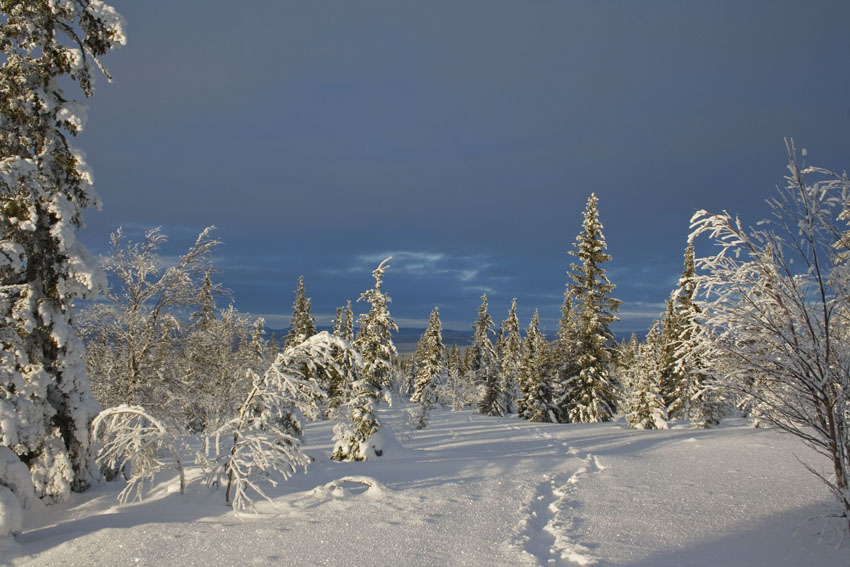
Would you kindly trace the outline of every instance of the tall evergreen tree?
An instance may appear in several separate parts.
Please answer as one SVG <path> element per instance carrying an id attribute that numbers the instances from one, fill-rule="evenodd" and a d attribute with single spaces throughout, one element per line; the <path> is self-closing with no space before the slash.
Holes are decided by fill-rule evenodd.
<path id="1" fill-rule="evenodd" d="M 290 321 L 290 327 L 284 343 L 285 347 L 294 346 L 302 342 L 308 338 L 316 334 L 316 329 L 315 322 L 311 314 L 311 300 L 306 295 L 303 275 L 299 277 L 298 285 L 295 291 L 295 297 L 293 305 L 293 311 Z"/>
<path id="2" fill-rule="evenodd" d="M 672 351 L 672 367 L 669 372 L 673 377 L 672 384 L 674 388 L 664 391 L 669 392 L 668 411 L 671 417 L 688 418 L 697 425 L 708 426 L 717 424 L 722 416 L 725 398 L 723 390 L 713 376 L 711 368 L 702 355 L 703 343 L 698 320 L 700 309 L 694 300 L 697 279 L 693 244 L 689 244 L 685 250 L 683 270 L 678 287 L 671 298 L 672 312 L 668 317 L 674 321 L 669 335 L 664 337 L 670 344 L 666 347 Z"/>
<path id="3" fill-rule="evenodd" d="M 337 371 L 332 374 L 328 394 L 328 405 L 329 413 L 333 414 L 339 407 L 351 400 L 353 393 L 353 385 L 356 378 L 358 364 L 351 358 L 351 349 L 345 349 L 335 346 L 332 350 L 336 364 Z M 337 308 L 337 316 L 334 322 L 333 335 L 344 340 L 346 344 L 350 344 L 353 339 L 353 315 L 351 309 L 351 304 L 349 300 L 345 308 L 341 307 Z"/>
<path id="4" fill-rule="evenodd" d="M 527 330 L 527 336 L 524 343 L 522 361 L 519 372 L 519 382 L 521 386 L 521 395 L 518 405 L 518 414 L 524 419 L 535 422 L 558 422 L 557 414 L 558 408 L 554 398 L 552 385 L 546 372 L 545 364 L 546 350 L 546 340 L 539 328 L 539 315 L 536 309 Z"/>
<path id="5" fill-rule="evenodd" d="M 72 315 L 75 299 L 92 297 L 106 282 L 86 248 L 75 237 L 76 230 L 83 225 L 83 209 L 99 202 L 92 185 L 93 179 L 82 153 L 69 143 L 83 129 L 87 107 L 64 89 L 77 89 L 90 98 L 98 67 L 107 75 L 98 58 L 125 42 L 122 18 L 109 4 L 73 0 L 64 2 L 3 2 L 0 8 L 0 160 L 0 415 L 4 415 L 0 432 L 0 446 L 9 447 L 30 470 L 36 495 L 48 501 L 64 501 L 71 490 L 84 491 L 99 475 L 89 437 L 89 427 L 99 408 L 92 394 L 84 363 L 84 346 L 74 329 Z"/>
<path id="6" fill-rule="evenodd" d="M 552 374 L 552 395 L 557 408 L 558 422 L 569 422 L 568 409 L 569 386 L 570 381 L 579 371 L 577 364 L 577 349 L 579 345 L 578 326 L 578 319 L 573 304 L 573 297 L 569 282 L 566 285 L 557 338 L 548 350 L 550 370 Z"/>
<path id="7" fill-rule="evenodd" d="M 677 360 L 676 351 L 679 339 L 682 331 L 680 318 L 674 303 L 675 292 L 666 303 L 666 311 L 661 321 L 657 349 L 657 368 L 659 383 L 659 390 L 670 418 L 686 417 L 689 406 L 689 395 L 686 391 L 684 378 L 677 369 Z"/>
<path id="8" fill-rule="evenodd" d="M 498 416 L 504 415 L 503 398 L 500 386 L 500 376 L 498 366 L 498 357 L 489 335 L 494 334 L 493 327 L 493 321 L 488 312 L 487 295 L 482 294 L 482 303 L 478 311 L 478 317 L 473 327 L 474 331 L 473 344 L 470 348 L 472 353 L 469 358 L 469 369 L 482 392 L 478 405 L 479 413 Z"/>
<path id="9" fill-rule="evenodd" d="M 667 410 L 660 392 L 660 384 L 659 361 L 664 343 L 662 337 L 663 333 L 657 320 L 647 335 L 644 344 L 640 345 L 635 341 L 629 344 L 629 348 L 633 349 L 628 356 L 632 360 L 626 371 L 626 420 L 630 427 L 637 429 L 667 429 Z"/>
<path id="10" fill-rule="evenodd" d="M 370 311 L 359 318 L 360 328 L 353 345 L 362 358 L 357 361 L 358 373 L 353 381 L 351 398 L 344 406 L 343 418 L 334 428 L 334 447 L 332 459 L 339 461 L 360 461 L 383 454 L 378 437 L 380 423 L 375 414 L 375 407 L 383 393 L 388 397 L 392 381 L 397 352 L 393 343 L 391 333 L 399 331 L 389 312 L 388 305 L 392 300 L 382 291 L 383 277 L 391 257 L 384 260 L 372 273 L 376 285 L 362 294 L 357 301 L 367 301 L 370 305 Z"/>
<path id="11" fill-rule="evenodd" d="M 604 251 L 607 247 L 599 218 L 597 196 L 591 194 L 584 212 L 583 227 L 570 254 L 578 258 L 579 264 L 571 264 L 571 281 L 567 293 L 571 295 L 571 303 L 576 314 L 574 354 L 575 372 L 566 378 L 563 412 L 569 422 L 594 422 L 611 420 L 616 412 L 619 387 L 617 380 L 608 370 L 612 359 L 612 345 L 613 335 L 609 327 L 611 323 L 618 320 L 615 314 L 621 302 L 608 296 L 614 288 L 605 274 L 602 264 L 611 260 L 611 256 Z"/>
<path id="12" fill-rule="evenodd" d="M 519 323 L 516 311 L 516 297 L 512 301 L 508 316 L 502 324 L 498 351 L 500 375 L 500 387 L 502 398 L 503 413 L 514 413 L 517 409 L 516 402 L 519 398 L 519 374 L 522 361 L 522 343 L 519 330 Z"/>
<path id="13" fill-rule="evenodd" d="M 438 308 L 435 308 L 430 315 L 429 324 L 419 342 L 420 357 L 417 364 L 413 395 L 410 400 L 419 405 L 415 424 L 418 429 L 423 429 L 427 426 L 429 414 L 437 402 L 437 386 L 443 381 L 446 372 L 445 349 L 442 340 L 442 330 Z"/>
<path id="14" fill-rule="evenodd" d="M 382 287 L 384 274 L 389 267 L 391 257 L 384 260 L 372 273 L 375 280 L 375 286 L 361 294 L 357 301 L 367 301 L 370 305 L 370 311 L 359 318 L 359 333 L 353 345 L 363 358 L 362 376 L 369 384 L 375 401 L 383 394 L 389 399 L 392 384 L 395 361 L 398 355 L 392 339 L 392 332 L 398 332 L 398 328 L 391 316 L 388 307 L 392 299 L 383 292 Z"/>

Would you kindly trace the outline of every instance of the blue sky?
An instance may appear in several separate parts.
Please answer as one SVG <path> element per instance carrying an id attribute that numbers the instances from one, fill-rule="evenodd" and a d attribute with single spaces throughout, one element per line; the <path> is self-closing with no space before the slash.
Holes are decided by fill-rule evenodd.
<path id="1" fill-rule="evenodd" d="M 170 236 L 169 254 L 185 249 L 204 225 L 218 225 L 220 282 L 232 290 L 238 310 L 266 316 L 270 327 L 286 326 L 298 275 L 303 275 L 319 324 L 327 324 L 337 308 L 372 284 L 370 272 L 385 255 L 395 255 L 384 286 L 394 300 L 390 310 L 401 326 L 423 326 L 435 304 L 446 328 L 469 328 L 483 292 L 488 293 L 493 319 L 501 321 L 516 296 L 523 326 L 537 307 L 548 330 L 555 330 L 572 249 L 588 194 L 596 192 L 612 260 L 606 268 L 623 306 L 618 333 L 647 328 L 678 279 L 690 216 L 698 209 L 734 211 L 751 223 L 766 214 L 763 203 L 784 176 L 786 136 L 807 148 L 810 163 L 841 171 L 850 165 L 850 3 L 843 1 L 585 1 L 327 1 L 233 2 L 189 0 L 167 3 L 112 1 L 128 22 L 128 45 L 106 57 L 115 82 L 100 81 L 79 146 L 87 152 L 104 210 L 88 212 L 82 239 L 95 253 L 105 251 L 109 232 L 122 225 L 132 236 L 158 225 Z"/>

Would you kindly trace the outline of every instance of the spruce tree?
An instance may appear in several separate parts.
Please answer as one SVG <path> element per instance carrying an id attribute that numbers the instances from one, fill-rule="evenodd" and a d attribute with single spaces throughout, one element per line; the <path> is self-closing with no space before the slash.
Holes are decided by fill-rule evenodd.
<path id="1" fill-rule="evenodd" d="M 445 349 L 442 340 L 442 331 L 438 308 L 435 307 L 430 316 L 428 326 L 419 342 L 420 359 L 418 360 L 413 394 L 410 400 L 419 405 L 416 415 L 416 426 L 419 430 L 427 427 L 429 414 L 437 402 L 437 387 L 443 380 L 446 372 Z"/>
<path id="2" fill-rule="evenodd" d="M 505 414 L 517 411 L 516 401 L 519 397 L 519 374 L 522 361 L 522 344 L 519 329 L 519 323 L 516 311 L 516 299 L 514 297 L 508 316 L 502 324 L 498 351 L 500 375 L 500 387 L 502 398 L 501 403 Z"/>
<path id="3" fill-rule="evenodd" d="M 375 280 L 375 287 L 362 293 L 358 300 L 370 303 L 370 311 L 359 318 L 359 333 L 353 345 L 363 358 L 362 376 L 368 383 L 374 399 L 378 400 L 383 393 L 384 397 L 389 398 L 393 381 L 394 365 L 398 355 L 392 339 L 392 332 L 398 332 L 398 328 L 391 316 L 388 307 L 392 299 L 383 292 L 382 287 L 384 274 L 389 267 L 391 257 L 384 260 L 372 273 Z"/>
<path id="4" fill-rule="evenodd" d="M 315 322 L 311 314 L 311 300 L 306 295 L 303 275 L 299 277 L 298 285 L 295 291 L 295 297 L 293 305 L 293 310 L 290 321 L 290 327 L 284 343 L 285 348 L 290 346 L 294 346 L 302 342 L 308 338 L 316 334 L 316 329 Z"/>
<path id="5" fill-rule="evenodd" d="M 611 420 L 616 413 L 619 385 L 615 377 L 610 374 L 609 366 L 612 361 L 612 345 L 613 335 L 609 327 L 611 323 L 618 320 L 615 314 L 621 302 L 608 296 L 615 287 L 608 279 L 601 264 L 611 260 L 611 256 L 604 251 L 607 247 L 599 218 L 597 196 L 591 194 L 584 212 L 583 227 L 570 254 L 579 259 L 579 264 L 571 263 L 570 284 L 567 293 L 571 295 L 571 304 L 576 314 L 575 343 L 571 346 L 575 367 L 570 376 L 566 376 L 563 412 L 569 422 L 594 422 Z"/>
<path id="6" fill-rule="evenodd" d="M 518 405 L 518 414 L 524 419 L 535 422 L 558 422 L 557 404 L 554 398 L 552 385 L 546 372 L 545 361 L 547 347 L 545 338 L 539 328 L 539 315 L 536 309 L 527 330 L 519 374 L 519 382 L 521 386 L 521 395 Z"/>
<path id="7" fill-rule="evenodd" d="M 659 367 L 658 363 L 663 345 L 662 331 L 657 320 L 647 335 L 644 344 L 638 345 L 636 341 L 629 345 L 633 350 L 628 356 L 633 360 L 626 373 L 627 377 L 626 420 L 630 427 L 637 429 L 667 429 L 667 410 L 660 392 L 659 373 Z"/>
<path id="8" fill-rule="evenodd" d="M 552 394 L 557 410 L 558 422 L 568 422 L 568 398 L 569 390 L 568 385 L 572 377 L 578 374 L 579 370 L 577 364 L 577 350 L 579 343 L 577 328 L 577 316 L 573 306 L 573 297 L 569 283 L 567 283 L 562 306 L 557 339 L 549 349 L 549 362 L 553 376 L 552 389 Z"/>
<path id="9" fill-rule="evenodd" d="M 670 418 L 686 417 L 690 403 L 690 398 L 683 375 L 677 368 L 677 345 L 682 331 L 680 317 L 674 305 L 674 300 L 672 296 L 666 303 L 666 311 L 661 321 L 661 327 L 658 339 L 657 368 L 660 391 Z"/>
<path id="10" fill-rule="evenodd" d="M 69 139 L 82 131 L 86 117 L 86 104 L 74 99 L 77 93 L 90 98 L 98 68 L 109 78 L 98 58 L 125 42 L 122 17 L 106 3 L 72 0 L 64 2 L 3 2 L 0 8 L 0 183 L 0 416 L 0 446 L 7 446 L 28 466 L 37 496 L 49 502 L 66 500 L 70 491 L 84 491 L 99 477 L 89 436 L 90 423 L 100 409 L 93 396 L 84 364 L 84 347 L 75 330 L 72 316 L 75 299 L 90 298 L 105 285 L 105 279 L 85 247 L 76 238 L 76 230 L 83 225 L 83 210 L 100 202 L 92 187 L 93 179 L 82 153 L 72 146 Z"/>
<path id="11" fill-rule="evenodd" d="M 482 294 L 482 303 L 478 311 L 478 317 L 473 327 L 474 331 L 473 344 L 470 348 L 472 353 L 468 358 L 469 369 L 482 392 L 478 405 L 479 412 L 485 415 L 504 416 L 503 397 L 500 386 L 500 376 L 498 366 L 498 357 L 489 335 L 494 334 L 493 327 L 493 321 L 488 312 L 487 295 Z"/>
<path id="12" fill-rule="evenodd" d="M 669 409 L 671 416 L 691 419 L 693 423 L 705 427 L 719 423 L 723 413 L 725 400 L 723 389 L 712 373 L 710 366 L 705 360 L 703 355 L 704 345 L 698 317 L 701 310 L 694 300 L 697 280 L 693 244 L 688 244 L 684 256 L 684 265 L 678 288 L 674 293 L 675 337 L 671 337 L 674 353 L 673 373 L 676 378 L 676 387 Z"/>

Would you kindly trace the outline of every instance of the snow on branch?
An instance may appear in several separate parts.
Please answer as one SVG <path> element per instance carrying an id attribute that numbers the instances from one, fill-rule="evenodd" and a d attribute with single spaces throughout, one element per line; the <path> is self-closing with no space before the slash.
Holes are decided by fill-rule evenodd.
<path id="1" fill-rule="evenodd" d="M 119 495 L 119 502 L 124 503 L 131 499 L 142 500 L 145 483 L 151 484 L 155 474 L 163 470 L 176 469 L 179 474 L 181 495 L 185 490 L 185 477 L 178 447 L 178 441 L 167 429 L 163 423 L 152 416 L 141 406 L 122 405 L 101 411 L 92 422 L 93 440 L 102 444 L 97 459 L 100 464 L 114 470 L 125 469 L 129 465 L 130 471 L 127 485 Z"/>

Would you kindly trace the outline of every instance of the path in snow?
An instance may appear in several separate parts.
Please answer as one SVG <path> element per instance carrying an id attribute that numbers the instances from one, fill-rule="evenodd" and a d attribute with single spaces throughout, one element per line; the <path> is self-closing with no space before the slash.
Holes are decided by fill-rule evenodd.
<path id="1" fill-rule="evenodd" d="M 850 551 L 818 543 L 812 533 L 824 524 L 805 521 L 833 510 L 828 491 L 794 459 L 812 456 L 796 439 L 771 431 L 753 430 L 735 421 L 715 430 L 631 431 L 619 424 L 562 425 L 525 423 L 515 418 L 490 418 L 467 412 L 435 411 L 430 428 L 415 433 L 405 428 L 397 410 L 384 410 L 381 417 L 398 431 L 398 443 L 389 438 L 383 458 L 363 463 L 335 463 L 327 459 L 331 449 L 331 424 L 307 424 L 307 452 L 316 459 L 308 471 L 268 491 L 276 505 L 260 502 L 255 513 L 236 517 L 224 504 L 222 494 L 194 482 L 184 497 L 177 493 L 174 478 L 163 478 L 146 502 L 120 507 L 114 502 L 121 485 L 106 483 L 66 504 L 26 515 L 25 532 L 15 541 L 0 542 L 0 564 L 43 566 L 244 564 L 333 565 L 605 566 L 782 567 L 850 565 Z"/>

